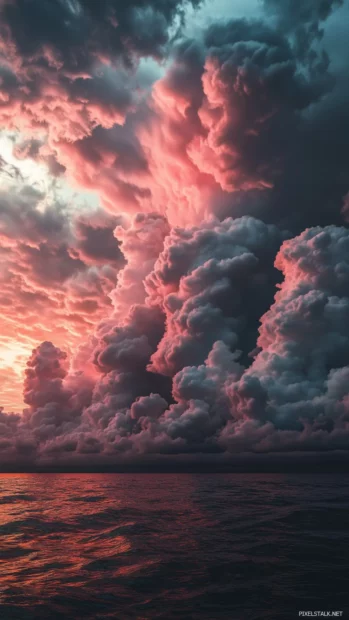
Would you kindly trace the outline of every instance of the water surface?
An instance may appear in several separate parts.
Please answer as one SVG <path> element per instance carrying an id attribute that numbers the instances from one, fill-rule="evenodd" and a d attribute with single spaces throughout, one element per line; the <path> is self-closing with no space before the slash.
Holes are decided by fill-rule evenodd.
<path id="1" fill-rule="evenodd" d="M 208 474 L 103 474 L 94 475 L 38 474 L 0 476 L 0 620 L 54 618 L 61 619 L 161 619 L 184 618 L 201 620 L 232 619 L 244 620 L 298 618 L 298 610 L 344 610 L 343 618 L 349 617 L 348 573 L 349 563 L 349 477 L 344 475 Z"/>

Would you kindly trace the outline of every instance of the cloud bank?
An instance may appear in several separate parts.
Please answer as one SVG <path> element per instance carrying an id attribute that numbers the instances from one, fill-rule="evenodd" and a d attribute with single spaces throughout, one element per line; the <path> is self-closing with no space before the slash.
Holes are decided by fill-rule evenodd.
<path id="1" fill-rule="evenodd" d="M 0 228 L 2 335 L 8 363 L 0 367 L 4 398 L 0 416 L 0 466 L 130 466 L 134 463 L 231 462 L 239 458 L 347 451 L 349 430 L 349 231 L 346 226 L 348 194 L 349 85 L 347 75 L 333 62 L 325 44 L 339 19 L 348 14 L 347 2 L 287 2 L 263 1 L 260 19 L 236 19 L 231 8 L 223 19 L 185 30 L 191 12 L 203 10 L 199 2 L 136 0 L 130 2 L 75 0 L 1 0 L 0 5 L 0 123 L 13 142 L 13 160 L 1 159 Z M 93 192 L 101 206 L 83 209 L 54 193 L 60 178 L 79 191 Z M 23 365 L 23 411 L 11 412 L 14 396 L 8 384 Z M 22 174 L 24 160 L 32 170 L 43 169 L 51 188 L 51 198 Z"/>

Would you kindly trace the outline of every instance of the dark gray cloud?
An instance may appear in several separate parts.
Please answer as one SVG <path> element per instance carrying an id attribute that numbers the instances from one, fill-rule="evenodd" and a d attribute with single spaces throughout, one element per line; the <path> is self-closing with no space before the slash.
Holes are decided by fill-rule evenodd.
<path id="1" fill-rule="evenodd" d="M 349 432 L 349 235 L 346 227 L 348 194 L 349 82 L 339 62 L 332 63 L 326 48 L 327 26 L 346 5 L 340 1 L 263 1 L 265 19 L 221 19 L 190 40 L 175 30 L 185 15 L 186 2 L 160 0 L 124 2 L 3 0 L 0 34 L 11 53 L 0 74 L 0 115 L 7 126 L 16 117 L 22 129 L 44 129 L 48 135 L 27 137 L 17 146 L 16 155 L 45 163 L 56 174 L 66 174 L 86 188 L 97 190 L 106 210 L 70 218 L 62 205 L 38 209 L 41 194 L 30 188 L 0 196 L 0 251 L 10 265 L 3 306 L 14 296 L 18 317 L 26 304 L 40 304 L 49 289 L 77 325 L 82 321 L 90 326 L 89 335 L 68 361 L 63 343 L 42 342 L 28 360 L 24 388 L 25 412 L 22 417 L 0 411 L 0 460 L 7 463 L 16 458 L 37 467 L 55 463 L 110 465 L 175 462 L 227 463 L 270 454 L 347 451 Z M 137 91 L 137 72 L 142 56 L 165 60 L 153 85 Z M 13 180 L 21 173 L 1 166 Z M 19 280 L 27 285 L 14 295 Z M 100 318 L 93 329 L 92 314 Z"/>
<path id="2" fill-rule="evenodd" d="M 191 229 L 175 229 L 165 242 L 164 251 L 160 254 L 153 271 L 146 279 L 146 288 L 153 303 L 159 303 L 166 316 L 166 332 L 152 358 L 150 368 L 162 374 L 172 376 L 185 366 L 203 362 L 216 341 L 224 341 L 234 350 L 241 349 L 245 357 L 249 352 L 248 346 L 254 347 L 256 323 L 263 312 L 263 307 L 268 307 L 268 291 L 272 294 L 274 282 L 273 261 L 275 249 L 280 246 L 282 236 L 278 230 L 252 218 L 244 217 L 236 220 L 228 219 L 221 223 L 216 222 Z"/>
<path id="3" fill-rule="evenodd" d="M 164 45 L 168 40 L 168 30 L 177 17 L 183 17 L 183 10 L 187 2 L 180 0 L 133 0 L 129 1 L 111 0 L 101 0 L 97 3 L 93 0 L 53 0 L 49 4 L 43 0 L 3 0 L 2 5 L 2 28 L 6 35 L 10 35 L 22 57 L 32 58 L 39 54 L 51 53 L 52 57 L 46 59 L 59 64 L 63 62 L 64 69 L 73 73 L 83 73 L 89 70 L 95 60 L 120 58 L 126 63 L 130 62 L 134 54 L 141 56 L 154 55 L 161 55 Z M 198 6 L 199 0 L 191 0 L 190 4 Z"/>
<path id="4" fill-rule="evenodd" d="M 231 399 L 239 417 L 270 420 L 277 428 L 301 431 L 315 427 L 321 431 L 346 428 L 348 413 L 348 394 L 345 385 L 349 365 L 347 320 L 349 311 L 348 284 L 348 253 L 349 243 L 348 231 L 343 228 L 329 227 L 325 229 L 316 228 L 307 230 L 298 237 L 284 243 L 276 259 L 276 265 L 283 271 L 285 279 L 275 297 L 275 302 L 262 318 L 258 343 L 260 350 L 251 366 L 242 377 L 239 383 L 231 387 Z"/>
<path id="5" fill-rule="evenodd" d="M 86 0 L 54 0 L 48 3 L 44 0 L 4 0 L 0 6 L 1 25 L 0 30 L 0 118 L 2 123 L 12 128 L 46 129 L 52 139 L 64 138 L 69 141 L 88 136 L 95 126 L 111 127 L 116 123 L 122 123 L 137 99 L 137 82 L 133 71 L 142 57 L 152 56 L 161 59 L 164 55 L 171 25 L 183 19 L 186 4 L 197 5 L 197 0 L 165 0 L 121 2 L 117 0 L 103 0 L 97 3 Z"/>
<path id="6" fill-rule="evenodd" d="M 347 192 L 346 161 L 348 81 L 346 74 L 338 75 L 326 53 L 319 26 L 317 36 L 307 38 L 308 55 L 301 53 L 291 35 L 294 17 L 292 10 L 285 5 L 283 10 L 268 11 L 277 15 L 277 24 L 270 18 L 266 21 L 229 20 L 209 26 L 197 40 L 178 38 L 172 46 L 166 71 L 147 98 L 129 114 L 123 127 L 95 129 L 91 135 L 57 150 L 57 157 L 66 167 L 70 161 L 73 176 L 86 186 L 99 191 L 108 210 L 148 210 L 155 207 L 169 217 L 170 223 L 194 222 L 212 212 L 220 216 L 250 214 L 297 233 L 307 225 L 341 223 L 342 198 Z M 307 24 L 322 24 L 330 10 L 317 12 L 311 3 L 306 12 Z"/>
<path id="7" fill-rule="evenodd" d="M 309 229 L 298 237 L 283 242 L 275 264 L 283 273 L 284 279 L 270 309 L 262 316 L 257 350 L 249 367 L 242 365 L 238 336 L 231 321 L 223 321 L 221 313 L 230 297 L 235 305 L 240 303 L 245 280 L 252 277 L 260 258 L 266 270 L 265 253 L 273 255 L 273 244 L 280 239 L 277 229 L 249 218 L 213 223 L 212 227 L 177 230 L 176 235 L 164 236 L 164 219 L 152 214 L 135 220 L 129 231 L 125 230 L 121 247 L 129 258 L 115 293 L 114 302 L 129 288 L 133 261 L 144 250 L 145 257 L 151 248 L 134 243 L 136 238 L 162 231 L 157 241 L 165 247 L 156 261 L 159 248 L 152 247 L 153 259 L 148 261 L 143 303 L 134 304 L 121 321 L 124 309 L 116 302 L 114 316 L 100 326 L 89 352 L 101 376 L 87 383 L 85 373 L 68 373 L 65 354 L 48 342 L 42 344 L 28 361 L 24 393 L 29 409 L 23 418 L 5 415 L 2 424 L 5 454 L 26 432 L 28 443 L 38 446 L 30 458 L 42 465 L 47 457 L 71 455 L 94 455 L 109 462 L 122 463 L 145 454 L 212 454 L 230 453 L 337 450 L 345 448 L 348 436 L 349 402 L 347 382 L 349 374 L 348 320 L 349 238 L 347 229 L 334 227 Z M 172 370 L 172 397 L 166 373 L 156 358 L 164 359 L 164 342 L 174 343 L 173 330 L 196 348 L 195 363 L 186 363 L 192 358 L 186 347 L 180 365 Z M 192 324 L 178 312 L 182 294 L 195 304 Z M 213 325 L 201 330 L 195 311 L 207 313 L 208 308 L 221 310 L 209 317 Z M 221 269 L 221 278 L 211 271 L 214 266 Z M 258 301 L 258 290 L 254 283 L 255 305 Z M 242 306 L 246 315 L 249 306 L 246 301 Z M 227 314 L 234 318 L 230 305 Z M 139 274 L 132 273 L 136 282 Z M 228 284 L 228 298 L 224 293 Z"/>

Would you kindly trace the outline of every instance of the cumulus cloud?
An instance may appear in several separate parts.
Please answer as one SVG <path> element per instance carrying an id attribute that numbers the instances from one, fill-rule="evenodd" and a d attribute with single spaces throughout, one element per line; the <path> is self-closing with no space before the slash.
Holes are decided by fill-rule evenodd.
<path id="1" fill-rule="evenodd" d="M 65 138 L 69 141 L 88 136 L 95 126 L 111 127 L 116 123 L 123 123 L 126 112 L 134 105 L 137 80 L 129 75 L 141 57 L 163 57 L 168 40 L 170 27 L 183 16 L 185 2 L 178 0 L 144 2 L 140 0 L 125 2 L 108 0 L 96 3 L 85 0 L 71 2 L 67 0 L 55 0 L 49 4 L 43 0 L 4 0 L 1 4 L 0 52 L 1 56 L 1 77 L 0 120 L 12 127 L 46 129 L 52 139 Z M 197 0 L 191 0 L 191 4 L 196 5 Z"/>
<path id="2" fill-rule="evenodd" d="M 265 300 L 266 288 L 273 286 L 273 249 L 278 248 L 281 242 L 281 234 L 275 227 L 266 225 L 252 218 L 244 217 L 236 220 L 230 219 L 219 222 L 212 222 L 194 229 L 176 229 L 166 238 L 164 250 L 160 255 L 153 271 L 146 279 L 146 286 L 151 303 L 160 305 L 166 317 L 166 332 L 151 360 L 150 368 L 162 374 L 172 376 L 186 365 L 198 363 L 204 360 L 216 341 L 224 341 L 234 350 L 244 346 L 244 335 L 253 328 L 261 313 Z M 260 305 L 256 304 L 256 294 Z"/>
<path id="3" fill-rule="evenodd" d="M 345 402 L 346 390 L 342 391 L 349 361 L 347 324 L 348 304 L 348 231 L 343 228 L 329 227 L 325 229 L 316 228 L 306 230 L 298 237 L 284 243 L 276 259 L 276 266 L 283 272 L 285 279 L 275 297 L 275 302 L 262 318 L 258 343 L 260 350 L 253 363 L 242 379 L 242 398 L 239 394 L 239 385 L 232 393 L 242 411 L 253 412 L 255 399 L 252 392 L 264 395 L 265 406 L 264 415 L 282 428 L 300 427 L 305 420 L 317 421 L 332 426 L 338 413 L 345 415 Z"/>
<path id="4" fill-rule="evenodd" d="M 1 316 L 0 369 L 13 365 L 17 375 L 7 373 L 2 382 L 2 403 L 7 406 L 19 406 L 21 401 L 21 374 L 25 365 L 25 359 L 33 348 L 48 337 L 63 344 L 65 351 L 72 352 L 84 336 L 88 334 L 112 306 L 109 294 L 116 284 L 118 273 L 125 263 L 113 232 L 116 225 L 120 223 L 120 218 L 112 218 L 98 211 L 89 214 L 88 220 L 81 214 L 73 218 L 67 205 L 54 200 L 45 205 L 47 196 L 40 190 L 23 182 L 14 183 L 4 185 L 0 192 L 0 246 L 1 268 L 0 273 L 1 291 L 0 298 Z"/>
<path id="5" fill-rule="evenodd" d="M 140 0 L 121 2 L 3 0 L 1 4 L 0 122 L 22 134 L 15 138 L 12 163 L 0 160 L 6 184 L 0 194 L 1 305 L 4 310 L 2 344 L 7 347 L 0 369 L 0 380 L 13 359 L 24 369 L 23 414 L 0 412 L 0 461 L 2 465 L 16 461 L 34 466 L 94 464 L 113 465 L 195 459 L 210 462 L 232 462 L 237 455 L 347 450 L 349 415 L 349 322 L 349 235 L 345 223 L 347 216 L 349 115 L 347 78 L 326 52 L 327 27 L 337 10 L 345 11 L 344 1 L 263 2 L 265 13 L 259 20 L 227 18 L 200 28 L 189 39 L 181 28 L 188 6 L 198 6 L 199 2 Z M 101 208 L 80 210 L 57 199 L 50 202 L 38 186 L 29 186 L 20 171 L 23 160 L 44 166 L 54 181 L 60 176 L 81 188 L 96 192 Z M 12 354 L 8 342 L 22 343 L 22 348 Z M 151 56 L 158 65 L 153 74 L 148 63 Z"/>
<path id="6" fill-rule="evenodd" d="M 166 70 L 163 76 L 156 80 L 150 93 L 127 114 L 124 126 L 111 129 L 97 127 L 88 135 L 68 143 L 63 139 L 52 145 L 57 159 L 80 184 L 99 191 L 104 205 L 110 211 L 148 211 L 155 208 L 167 216 L 171 224 L 197 223 L 212 213 L 221 217 L 234 213 L 256 215 L 261 202 L 266 217 L 275 223 L 296 227 L 308 214 L 311 205 L 297 196 L 285 214 L 281 205 L 288 199 L 289 186 L 295 174 L 294 166 L 309 167 L 313 158 L 303 152 L 310 147 L 309 131 L 321 142 L 321 134 L 313 129 L 313 122 L 321 123 L 326 112 L 321 103 L 328 99 L 331 110 L 336 104 L 328 98 L 334 89 L 336 81 L 328 59 L 316 37 L 318 49 L 310 36 L 307 45 L 308 55 L 301 54 L 291 35 L 292 26 L 280 28 L 279 23 L 229 19 L 210 26 L 196 39 L 177 37 L 170 51 Z M 331 162 L 324 145 L 317 154 L 316 169 L 322 166 L 321 159 Z M 327 11 L 315 17 L 309 8 L 308 23 L 326 18 Z M 286 11 L 277 10 L 278 20 L 291 21 Z M 333 178 L 328 178 L 327 185 L 333 184 Z"/>
<path id="7" fill-rule="evenodd" d="M 196 453 L 209 454 L 293 450 L 344 449 L 348 430 L 348 399 L 347 378 L 349 374 L 347 319 L 349 304 L 347 294 L 349 267 L 346 262 L 349 239 L 347 229 L 334 227 L 309 229 L 297 237 L 283 242 L 275 263 L 285 276 L 272 306 L 262 317 L 254 358 L 247 368 L 243 355 L 244 339 L 237 328 L 242 317 L 248 323 L 249 302 L 258 316 L 261 312 L 258 288 L 271 273 L 273 245 L 280 243 L 280 233 L 276 228 L 251 218 L 213 222 L 205 228 L 179 229 L 169 235 L 161 215 L 137 216 L 129 230 L 125 229 L 121 246 L 131 261 L 135 251 L 139 260 L 144 250 L 143 294 L 127 311 L 117 303 L 109 319 L 102 322 L 86 350 L 98 373 L 88 379 L 82 371 L 69 371 L 65 354 L 47 341 L 34 351 L 28 362 L 24 387 L 25 401 L 29 407 L 23 418 L 12 417 L 15 438 L 25 430 L 36 446 L 36 459 L 46 459 L 55 456 L 93 454 L 111 463 L 148 454 L 170 455 Z M 130 271 L 126 264 L 113 298 L 119 300 L 138 274 Z M 159 246 L 135 243 L 136 239 L 157 235 Z M 193 303 L 193 308 L 185 308 L 188 301 Z M 182 336 L 178 345 L 176 332 Z M 8 438 L 8 425 L 3 427 Z"/>

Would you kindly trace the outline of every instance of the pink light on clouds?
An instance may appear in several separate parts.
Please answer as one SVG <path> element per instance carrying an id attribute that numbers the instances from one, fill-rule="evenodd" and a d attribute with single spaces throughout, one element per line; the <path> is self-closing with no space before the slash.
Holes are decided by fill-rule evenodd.
<path id="1" fill-rule="evenodd" d="M 150 455 L 172 458 L 181 453 L 198 455 L 255 451 L 343 449 L 348 440 L 348 373 L 347 294 L 348 232 L 340 218 L 347 187 L 349 119 L 345 87 L 336 84 L 321 39 L 321 26 L 337 3 L 330 2 L 321 10 L 310 0 L 302 14 L 303 24 L 295 33 L 296 8 L 264 0 L 274 19 L 222 19 L 201 27 L 191 38 L 183 31 L 186 3 L 179 0 L 116 2 L 45 3 L 41 0 L 4 0 L 0 5 L 0 122 L 3 130 L 15 132 L 8 161 L 1 152 L 0 223 L 0 381 L 1 385 L 0 462 L 40 463 L 127 462 Z M 83 204 L 79 192 L 94 192 L 95 204 Z M 159 69 L 152 73 L 144 59 L 151 58 Z"/>

